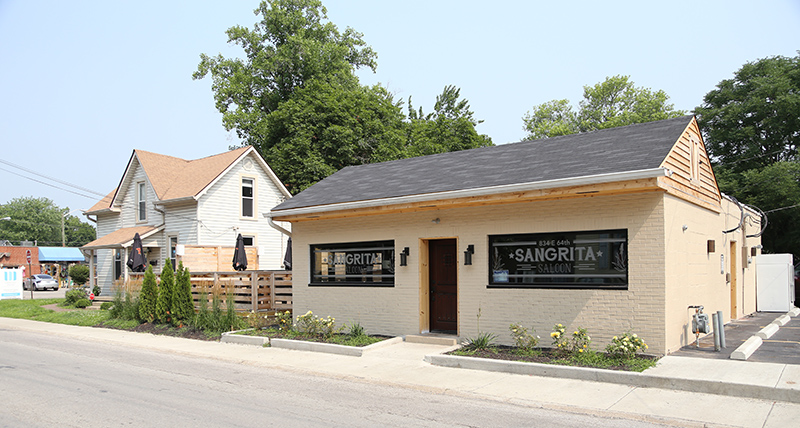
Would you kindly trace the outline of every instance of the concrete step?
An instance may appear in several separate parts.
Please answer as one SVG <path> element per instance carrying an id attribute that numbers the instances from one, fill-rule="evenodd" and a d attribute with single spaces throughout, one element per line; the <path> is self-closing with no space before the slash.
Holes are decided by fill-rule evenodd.
<path id="1" fill-rule="evenodd" d="M 404 341 L 410 343 L 415 343 L 436 345 L 447 346 L 454 346 L 458 343 L 458 339 L 456 336 L 446 335 L 405 335 Z"/>

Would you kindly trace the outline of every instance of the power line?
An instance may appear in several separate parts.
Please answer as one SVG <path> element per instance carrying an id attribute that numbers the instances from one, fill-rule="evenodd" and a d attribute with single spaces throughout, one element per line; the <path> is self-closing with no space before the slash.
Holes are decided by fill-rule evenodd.
<path id="1" fill-rule="evenodd" d="M 764 212 L 766 213 L 770 213 L 783 210 L 789 209 L 797 207 L 800 207 L 800 204 L 793 204 L 795 205 L 787 206 L 766 211 Z"/>
<path id="2" fill-rule="evenodd" d="M 80 186 L 74 184 L 69 182 L 45 175 L 33 170 L 28 169 L 5 160 L 0 159 L 0 163 L 4 164 L 11 167 L 18 169 L 37 176 L 48 179 L 84 192 L 100 196 L 105 196 L 105 194 Z M 23 176 L 21 177 L 26 178 L 45 184 L 40 181 L 27 177 Z M 11 171 L 5 170 L 9 173 Z M 66 190 L 65 188 L 60 190 Z"/>
<path id="3" fill-rule="evenodd" d="M 87 195 L 80 193 L 67 189 L 42 181 L 29 177 L 23 175 L 12 171 L 10 171 L 4 168 L 0 167 L 0 169 L 7 172 L 36 182 L 41 184 L 74 194 L 80 196 L 96 201 L 97 199 L 96 197 Z"/>

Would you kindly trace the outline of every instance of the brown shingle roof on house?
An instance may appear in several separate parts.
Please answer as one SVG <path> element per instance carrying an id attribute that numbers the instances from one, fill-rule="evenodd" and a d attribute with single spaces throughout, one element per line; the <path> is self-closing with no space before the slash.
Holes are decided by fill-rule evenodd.
<path id="1" fill-rule="evenodd" d="M 196 196 L 243 154 L 250 147 L 243 147 L 228 152 L 199 159 L 189 161 L 178 158 L 140 150 L 136 150 L 135 153 L 157 195 L 159 201 Z"/>
<path id="2" fill-rule="evenodd" d="M 162 201 L 196 196 L 200 193 L 238 159 L 252 147 L 247 146 L 241 148 L 195 160 L 186 160 L 175 157 L 154 153 L 142 150 L 134 150 L 132 160 L 136 159 L 143 169 L 156 193 L 158 199 Z M 103 198 L 86 212 L 90 214 L 111 208 L 120 186 Z M 125 175 L 130 171 L 126 170 Z"/>
<path id="3" fill-rule="evenodd" d="M 110 208 L 114 196 L 116 192 L 116 188 L 109 193 L 109 194 L 104 197 L 88 210 L 86 212 L 87 214 L 108 209 Z"/>
<path id="4" fill-rule="evenodd" d="M 85 249 L 115 248 L 120 247 L 133 240 L 136 233 L 139 233 L 143 240 L 144 239 L 164 227 L 148 226 L 137 226 L 133 227 L 119 229 L 93 241 L 80 248 Z"/>

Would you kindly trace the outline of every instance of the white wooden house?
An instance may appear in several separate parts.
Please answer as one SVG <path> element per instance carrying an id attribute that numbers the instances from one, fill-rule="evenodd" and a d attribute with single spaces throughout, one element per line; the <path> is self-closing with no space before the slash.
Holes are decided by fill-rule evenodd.
<path id="1" fill-rule="evenodd" d="M 253 247 L 248 252 L 249 269 L 281 269 L 287 245 L 286 236 L 271 226 L 261 214 L 292 196 L 255 149 L 250 146 L 195 160 L 187 160 L 140 150 L 134 150 L 117 188 L 86 212 L 88 218 L 96 222 L 98 239 L 81 248 L 87 254 L 97 282 L 105 295 L 111 295 L 114 281 L 128 277 L 128 269 L 125 264 L 135 233 L 141 235 L 147 258 L 156 273 L 160 272 L 168 257 L 174 265 L 181 260 L 192 271 L 232 270 L 229 255 L 240 232 L 245 239 L 245 246 Z M 211 259 L 198 256 L 204 253 L 212 253 Z"/>

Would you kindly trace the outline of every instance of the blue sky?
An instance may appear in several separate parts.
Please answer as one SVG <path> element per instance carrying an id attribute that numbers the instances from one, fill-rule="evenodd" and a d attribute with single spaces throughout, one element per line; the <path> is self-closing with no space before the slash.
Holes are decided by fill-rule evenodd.
<path id="1" fill-rule="evenodd" d="M 791 0 L 757 2 L 735 1 L 610 2 L 458 1 L 407 1 L 327 0 L 328 18 L 342 30 L 349 26 L 364 34 L 364 40 L 378 52 L 378 70 L 359 72 L 363 84 L 381 84 L 404 100 L 412 95 L 414 106 L 429 111 L 445 84 L 461 87 L 461 96 L 469 100 L 476 117 L 485 121 L 477 129 L 500 144 L 522 139 L 522 117 L 532 106 L 563 97 L 578 105 L 584 85 L 593 85 L 614 74 L 630 75 L 636 85 L 665 91 L 678 109 L 691 110 L 702 103 L 702 97 L 747 62 L 774 55 L 795 56 L 800 44 L 800 2 Z M 234 25 L 253 26 L 257 1 L 86 1 L 0 0 L 0 161 L 0 204 L 23 196 L 48 197 L 59 206 L 85 210 L 97 202 L 93 194 L 79 190 L 90 199 L 20 177 L 26 176 L 73 191 L 59 182 L 29 174 L 19 167 L 105 194 L 116 187 L 134 148 L 193 160 L 222 152 L 237 141 L 234 133 L 225 131 L 213 101 L 210 79 L 192 81 L 201 53 L 237 56 L 241 50 L 227 44 L 226 29 Z"/>

